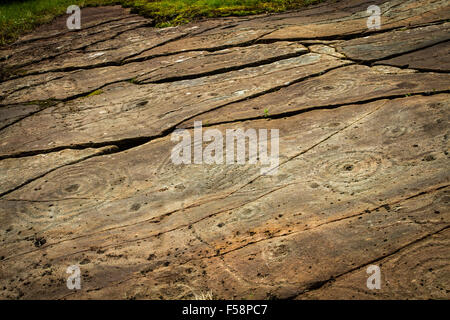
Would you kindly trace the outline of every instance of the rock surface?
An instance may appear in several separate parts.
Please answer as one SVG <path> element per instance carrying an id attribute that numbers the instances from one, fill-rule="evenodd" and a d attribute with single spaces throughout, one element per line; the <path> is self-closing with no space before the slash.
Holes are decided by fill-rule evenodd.
<path id="1" fill-rule="evenodd" d="M 326 3 L 284 14 L 206 20 L 174 28 L 154 29 L 151 21 L 118 6 L 83 9 L 82 29 L 73 33 L 65 29 L 65 16 L 0 50 L 0 227 L 0 299 L 189 299 L 208 292 L 218 299 L 449 299 L 450 282 L 449 231 L 449 155 L 450 85 L 448 51 L 450 7 L 445 0 L 393 1 L 350 1 Z M 264 175 L 264 163 L 246 161 L 240 164 L 206 163 L 175 165 L 172 159 L 177 129 L 185 129 L 197 147 L 195 121 L 202 121 L 204 133 L 210 129 L 224 137 L 232 129 L 279 131 L 279 155 L 275 173 Z M 367 6 L 375 4 L 381 7 L 381 29 L 367 29 Z M 79 265 L 81 273 L 81 290 L 70 290 L 66 285 L 68 266 Z M 381 268 L 381 290 L 367 288 L 367 268 L 373 264 Z M 224 158 L 230 150 L 220 145 Z"/>

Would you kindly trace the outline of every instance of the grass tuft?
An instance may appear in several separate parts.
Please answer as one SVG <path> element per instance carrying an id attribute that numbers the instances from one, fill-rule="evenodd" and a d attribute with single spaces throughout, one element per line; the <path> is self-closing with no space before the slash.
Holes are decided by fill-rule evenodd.
<path id="1" fill-rule="evenodd" d="M 97 90 L 96 90 L 88 94 L 86 97 L 89 97 L 102 94 L 103 92 L 103 91 L 99 89 Z"/>

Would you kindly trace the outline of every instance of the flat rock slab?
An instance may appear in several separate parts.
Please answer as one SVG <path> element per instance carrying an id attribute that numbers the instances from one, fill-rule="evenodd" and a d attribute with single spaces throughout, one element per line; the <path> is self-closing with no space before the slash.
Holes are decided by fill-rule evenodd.
<path id="1" fill-rule="evenodd" d="M 137 85 L 127 82 L 117 84 L 104 88 L 100 94 L 75 100 L 65 104 L 59 104 L 32 115 L 0 132 L 2 143 L 0 147 L 0 157 L 33 150 L 34 151 L 73 145 L 115 141 L 140 137 L 155 137 L 193 116 L 221 106 L 272 90 L 303 78 L 349 63 L 350 62 L 325 55 L 307 54 L 263 65 L 195 79 L 159 84 Z M 125 125 L 131 121 L 133 126 Z"/>
<path id="2" fill-rule="evenodd" d="M 369 30 L 367 26 L 367 19 L 371 14 L 367 12 L 367 8 L 371 5 L 377 4 L 372 1 L 367 3 L 361 11 L 354 12 L 348 11 L 346 15 L 336 18 L 332 20 L 328 19 L 311 23 L 304 23 L 301 18 L 296 25 L 283 26 L 277 30 L 263 37 L 264 40 L 270 40 L 317 39 L 340 38 L 362 33 L 369 33 L 379 30 L 375 29 Z M 443 0 L 439 1 L 425 0 L 417 1 L 411 0 L 409 1 L 391 1 L 382 3 L 378 3 L 381 10 L 381 21 L 380 30 L 387 30 L 407 26 L 413 26 L 436 21 L 440 21 L 448 19 L 450 6 L 447 1 Z"/>
<path id="3" fill-rule="evenodd" d="M 63 166 L 73 164 L 89 158 L 93 156 L 97 156 L 114 150 L 114 147 L 107 146 L 102 148 L 96 149 L 89 148 L 81 150 L 73 150 L 67 149 L 62 151 L 14 159 L 6 159 L 0 162 L 0 173 L 4 178 L 0 184 L 0 195 L 4 195 L 54 170 Z"/>
<path id="4" fill-rule="evenodd" d="M 59 37 L 52 37 L 40 39 L 22 44 L 16 44 L 17 48 L 12 49 L 10 54 L 7 58 L 7 63 L 2 63 L 2 65 L 6 65 L 11 68 L 21 68 L 18 74 L 25 74 L 38 71 L 41 64 L 36 62 L 46 61 L 43 64 L 49 63 L 48 59 L 71 54 L 75 50 L 80 50 L 88 46 L 104 41 L 105 33 L 108 32 L 110 37 L 114 37 L 128 30 L 132 30 L 144 25 L 148 24 L 148 20 L 141 17 L 130 17 L 126 16 L 126 18 L 102 25 L 90 28 L 82 29 L 78 32 L 69 32 L 64 34 Z M 33 50 L 32 54 L 29 53 Z"/>
<path id="5" fill-rule="evenodd" d="M 449 230 L 445 229 L 430 236 L 415 244 L 402 248 L 398 254 L 384 258 L 380 262 L 383 266 L 383 271 L 385 287 L 389 289 L 389 296 L 382 290 L 372 290 L 368 292 L 361 292 L 354 284 L 367 279 L 367 268 L 359 268 L 347 274 L 342 275 L 332 283 L 326 283 L 318 290 L 299 295 L 297 299 L 343 299 L 425 299 L 430 297 L 434 299 L 445 299 L 449 296 L 446 291 L 450 284 L 448 280 L 450 276 L 447 263 L 450 258 L 448 249 L 450 236 Z M 449 197 L 448 190 L 431 197 L 409 202 L 408 205 L 421 206 L 423 201 L 430 205 L 430 209 L 444 209 L 434 202 L 441 196 Z M 425 289 L 430 287 L 437 288 L 431 294 Z M 427 210 L 430 215 L 437 214 L 431 210 Z"/>
<path id="6" fill-rule="evenodd" d="M 317 108 L 323 108 L 392 96 L 397 96 L 446 90 L 450 89 L 450 79 L 447 74 L 420 73 L 383 66 L 369 67 L 357 65 L 352 65 L 330 71 L 323 75 L 297 83 L 269 94 L 245 101 L 229 104 L 225 107 L 202 114 L 180 125 L 180 127 L 188 127 L 193 126 L 194 121 L 203 121 L 209 124 L 264 117 L 264 110 L 267 110 L 268 114 L 274 116 L 280 116 L 287 113 L 294 113 Z"/>
<path id="7" fill-rule="evenodd" d="M 450 79 L 448 75 L 448 0 L 390 1 L 351 0 L 326 3 L 283 14 L 210 19 L 172 28 L 154 29 L 151 21 L 117 6 L 83 9 L 82 30 L 66 31 L 64 16 L 0 50 L 0 215 L 0 299 L 190 299 L 209 293 L 216 299 L 448 299 L 450 266 L 448 254 L 449 230 L 449 161 Z M 233 129 L 248 133 L 279 132 L 278 154 L 270 169 L 260 156 L 253 164 L 247 152 L 243 163 L 226 164 L 225 158 L 232 149 L 218 143 L 215 155 L 224 157 L 219 163 L 174 164 L 172 158 L 180 128 L 191 137 L 190 149 L 212 147 L 211 141 L 199 140 L 193 123 L 201 120 L 204 133 L 226 136 Z M 82 289 L 73 291 L 66 288 L 67 266 L 79 265 L 82 275 Z M 367 288 L 367 266 L 380 266 L 382 283 L 380 291 Z M 381 29 L 367 30 L 368 5 L 381 6 Z M 245 139 L 243 146 L 250 151 L 251 143 Z M 270 141 L 267 152 L 277 149 Z"/>
<path id="8" fill-rule="evenodd" d="M 2 102 L 6 104 L 19 103 L 32 100 L 58 99 L 60 100 L 78 96 L 101 88 L 106 85 L 122 81 L 129 81 L 135 83 L 166 82 L 183 79 L 196 78 L 216 73 L 222 73 L 246 67 L 268 64 L 274 61 L 281 60 L 307 53 L 307 48 L 300 44 L 289 42 L 281 42 L 273 44 L 260 44 L 242 48 L 225 49 L 212 53 L 201 51 L 194 51 L 157 58 L 140 62 L 131 63 L 121 66 L 100 67 L 95 69 L 79 70 L 66 73 L 56 72 L 47 73 L 47 77 L 44 82 L 39 83 L 35 80 L 44 78 L 34 75 L 6 82 L 0 87 L 7 96 Z M 26 83 L 24 87 L 18 89 L 17 83 Z"/>
<path id="9" fill-rule="evenodd" d="M 26 117 L 43 109 L 43 107 L 37 104 L 26 104 L 22 105 L 18 104 L 19 105 L 12 105 L 0 107 L 0 129 L 3 129 L 10 125 L 11 125 L 21 120 Z"/>
<path id="10" fill-rule="evenodd" d="M 131 58 L 132 60 L 141 59 L 147 59 L 154 56 L 165 55 L 177 52 L 183 52 L 195 50 L 197 51 L 202 50 L 219 50 L 231 47 L 241 46 L 251 44 L 255 42 L 269 32 L 273 31 L 273 29 L 249 28 L 232 28 L 234 29 L 216 30 L 207 30 L 199 35 L 194 35 L 153 48 Z"/>
<path id="11" fill-rule="evenodd" d="M 407 54 L 402 55 L 391 59 L 386 60 L 382 60 L 376 63 L 377 64 L 396 66 L 404 68 L 410 68 L 422 70 L 433 71 L 450 71 L 450 42 L 447 41 L 430 47 Z"/>
<path id="12" fill-rule="evenodd" d="M 185 79 L 192 77 L 198 78 L 199 76 L 236 70 L 259 65 L 268 64 L 275 61 L 282 60 L 308 53 L 308 49 L 304 46 L 298 43 L 288 42 L 279 42 L 272 44 L 259 44 L 241 48 L 239 47 L 211 52 L 195 51 L 192 58 L 184 54 L 174 55 L 178 58 L 174 63 L 168 64 L 166 58 L 157 58 L 151 60 L 161 61 L 159 65 L 166 63 L 164 67 L 155 72 L 139 76 L 136 80 L 142 83 L 159 82 L 166 82 Z"/>
<path id="13" fill-rule="evenodd" d="M 367 61 L 373 61 L 383 59 L 403 53 L 409 52 L 428 47 L 432 45 L 446 41 L 450 39 L 450 23 L 444 23 L 441 25 L 436 25 L 423 27 L 419 27 L 411 29 L 406 28 L 391 32 L 342 42 L 335 46 L 338 52 L 343 53 L 346 57 L 354 60 Z"/>
<path id="14" fill-rule="evenodd" d="M 185 35 L 184 33 L 178 30 L 156 30 L 148 28 L 142 28 L 138 30 L 133 30 L 133 34 L 139 35 L 140 31 L 146 35 L 141 35 L 141 41 L 133 41 L 129 39 L 125 44 L 112 50 L 99 50 L 88 52 L 81 48 L 77 50 L 72 50 L 56 56 L 49 60 L 43 60 L 15 71 L 22 75 L 61 71 L 67 71 L 79 69 L 88 69 L 97 66 L 118 65 L 125 59 L 146 50 L 162 44 L 163 43 Z M 104 32 L 99 35 L 101 41 L 109 41 L 104 38 Z M 84 43 L 83 38 L 79 39 Z M 114 38 L 114 34 L 111 36 Z"/>
<path id="15" fill-rule="evenodd" d="M 82 8 L 83 18 L 83 30 L 88 29 L 95 28 L 105 24 L 109 25 L 112 23 L 126 19 L 138 17 L 135 15 L 131 15 L 130 10 L 117 5 L 118 6 L 96 7 L 90 7 Z M 53 23 L 40 26 L 32 33 L 25 35 L 18 40 L 13 46 L 18 46 L 35 41 L 52 38 L 57 41 L 61 39 L 61 35 L 65 36 L 69 33 L 74 33 L 74 32 L 66 28 L 66 23 L 67 17 L 62 16 L 56 18 Z"/>

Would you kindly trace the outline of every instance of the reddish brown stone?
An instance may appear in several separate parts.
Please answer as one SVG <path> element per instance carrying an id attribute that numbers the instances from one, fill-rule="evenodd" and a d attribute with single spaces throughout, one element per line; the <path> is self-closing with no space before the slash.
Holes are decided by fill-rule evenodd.
<path id="1" fill-rule="evenodd" d="M 151 21 L 117 7 L 85 9 L 84 29 L 74 33 L 64 29 L 64 16 L 0 50 L 1 77 L 0 100 L 0 298 L 7 299 L 252 299 L 294 298 L 304 299 L 448 299 L 449 273 L 449 193 L 448 127 L 450 102 L 448 68 L 448 0 L 349 1 L 328 2 L 296 12 L 248 17 L 211 19 L 173 28 L 157 29 L 150 27 Z M 260 159 L 254 164 L 176 164 L 170 159 L 176 143 L 171 137 L 177 127 L 194 136 L 193 121 L 202 121 L 204 130 L 213 129 L 224 135 L 231 129 L 279 130 L 279 158 L 273 175 L 264 173 Z M 367 7 L 374 4 L 382 9 L 382 29 L 372 36 L 366 27 Z M 82 275 L 81 290 L 68 290 L 66 267 L 79 264 Z M 381 271 L 381 290 L 367 288 L 367 266 L 378 265 Z"/>

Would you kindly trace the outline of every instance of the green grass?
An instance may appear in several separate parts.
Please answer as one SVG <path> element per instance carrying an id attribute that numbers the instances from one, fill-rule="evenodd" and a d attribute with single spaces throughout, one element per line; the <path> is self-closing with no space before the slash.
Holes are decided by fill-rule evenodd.
<path id="1" fill-rule="evenodd" d="M 166 26 L 182 24 L 199 18 L 206 17 L 238 16 L 274 12 L 280 12 L 301 7 L 307 5 L 321 2 L 321 0 L 166 0 L 160 1 L 138 0 L 131 0 L 127 1 L 123 1 L 124 4 L 133 8 L 133 12 L 139 13 L 155 19 L 157 26 Z"/>
<path id="2" fill-rule="evenodd" d="M 132 8 L 132 12 L 153 18 L 157 27 L 164 27 L 182 24 L 199 18 L 208 17 L 238 16 L 274 12 L 281 12 L 320 2 L 324 0 L 164 0 L 160 1 L 150 0 L 25 0 L 19 1 L 3 0 L 0 6 L 0 46 L 14 41 L 21 35 L 30 31 L 37 26 L 51 21 L 54 17 L 64 14 L 68 6 L 75 4 L 81 7 L 90 6 L 117 4 Z"/>

